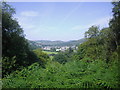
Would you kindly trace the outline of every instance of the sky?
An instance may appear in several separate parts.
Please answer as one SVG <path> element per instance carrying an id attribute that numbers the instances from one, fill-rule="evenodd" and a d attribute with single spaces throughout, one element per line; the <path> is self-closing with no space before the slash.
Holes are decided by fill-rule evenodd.
<path id="1" fill-rule="evenodd" d="M 25 38 L 31 40 L 49 40 L 53 41 L 58 40 L 66 41 L 73 40 L 77 40 L 83 38 L 84 38 L 84 34 L 88 29 L 90 27 L 93 25 L 97 25 L 101 28 L 108 27 L 108 24 L 111 17 L 112 19 L 112 4 L 109 2 L 9 2 L 10 5 L 15 8 L 16 12 L 16 13 L 14 16 L 17 20 L 23 29 L 24 30 Z"/>

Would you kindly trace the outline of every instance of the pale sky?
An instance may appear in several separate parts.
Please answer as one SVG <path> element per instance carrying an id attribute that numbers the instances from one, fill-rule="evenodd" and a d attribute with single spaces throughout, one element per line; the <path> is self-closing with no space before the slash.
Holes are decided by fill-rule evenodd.
<path id="1" fill-rule="evenodd" d="M 12 5 L 16 10 L 16 14 L 13 16 L 16 18 L 23 29 L 24 30 L 24 34 L 26 34 L 26 36 L 25 37 L 30 40 L 53 40 L 51 41 L 58 40 L 66 41 L 73 40 L 77 40 L 85 37 L 84 36 L 85 31 L 87 31 L 90 26 L 95 25 L 99 25 L 100 28 L 107 27 L 108 27 L 108 23 L 110 19 L 112 16 L 112 4 L 109 2 L 68 2 L 33 2 L 35 3 L 29 2 L 12 2 L 8 4 Z"/>

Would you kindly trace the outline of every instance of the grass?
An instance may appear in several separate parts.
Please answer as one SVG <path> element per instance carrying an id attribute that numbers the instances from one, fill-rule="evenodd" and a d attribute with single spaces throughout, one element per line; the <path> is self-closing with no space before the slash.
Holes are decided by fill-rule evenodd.
<path id="1" fill-rule="evenodd" d="M 58 54 L 58 52 L 54 52 L 48 51 L 43 51 L 44 53 L 51 54 Z"/>
<path id="2" fill-rule="evenodd" d="M 42 51 L 45 53 L 49 55 L 50 54 L 58 54 L 58 52 L 54 52 L 48 51 Z M 51 61 L 52 60 L 54 56 L 50 56 Z"/>

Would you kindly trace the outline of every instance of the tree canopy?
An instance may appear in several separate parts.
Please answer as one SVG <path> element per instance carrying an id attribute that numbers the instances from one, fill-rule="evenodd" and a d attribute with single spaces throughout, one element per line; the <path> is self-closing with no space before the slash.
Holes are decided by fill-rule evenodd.
<path id="1" fill-rule="evenodd" d="M 4 75 L 4 74 L 9 73 L 12 71 L 16 70 L 16 69 L 21 67 L 22 66 L 26 66 L 32 64 L 34 61 L 35 63 L 36 57 L 35 59 L 36 55 L 32 53 L 29 49 L 28 43 L 24 36 L 25 36 L 23 32 L 23 30 L 16 19 L 12 16 L 15 14 L 15 9 L 11 7 L 11 6 L 4 2 L 2 4 L 2 52 L 3 62 L 6 62 L 7 61 L 7 63 L 12 63 L 12 64 L 7 65 L 4 63 L 3 66 L 3 77 Z M 14 59 L 15 61 L 15 65 L 13 65 L 12 61 L 13 61 L 13 58 L 16 58 Z M 7 58 L 8 60 L 6 60 Z"/>

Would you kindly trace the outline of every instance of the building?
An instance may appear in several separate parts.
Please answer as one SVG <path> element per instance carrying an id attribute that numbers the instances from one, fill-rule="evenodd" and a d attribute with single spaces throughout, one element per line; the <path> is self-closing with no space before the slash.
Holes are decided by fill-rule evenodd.
<path id="1" fill-rule="evenodd" d="M 46 47 L 41 48 L 44 50 L 51 50 L 51 47 L 48 46 Z"/>

